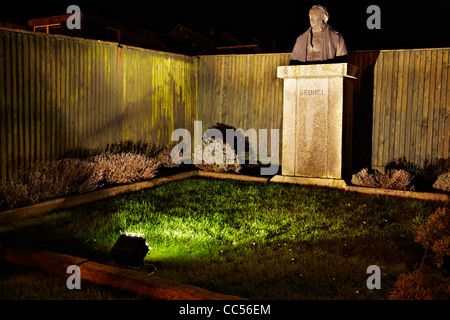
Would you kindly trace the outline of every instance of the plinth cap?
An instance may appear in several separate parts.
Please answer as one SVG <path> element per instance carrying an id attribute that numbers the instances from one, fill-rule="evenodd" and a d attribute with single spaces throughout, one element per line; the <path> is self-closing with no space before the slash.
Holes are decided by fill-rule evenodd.
<path id="1" fill-rule="evenodd" d="M 355 79 L 359 68 L 353 65 L 346 63 L 338 63 L 334 64 L 317 64 L 305 65 L 283 66 L 279 66 L 277 69 L 277 77 L 285 79 L 290 78 L 311 78 L 334 77 L 346 77 Z"/>

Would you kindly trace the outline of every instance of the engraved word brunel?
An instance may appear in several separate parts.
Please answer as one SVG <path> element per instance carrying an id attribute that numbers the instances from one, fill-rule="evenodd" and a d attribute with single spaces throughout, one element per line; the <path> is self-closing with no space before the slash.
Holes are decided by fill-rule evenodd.
<path id="1" fill-rule="evenodd" d="M 326 93 L 324 91 L 320 89 L 315 89 L 317 90 L 299 90 L 299 95 L 315 96 L 320 95 L 326 95 Z"/>

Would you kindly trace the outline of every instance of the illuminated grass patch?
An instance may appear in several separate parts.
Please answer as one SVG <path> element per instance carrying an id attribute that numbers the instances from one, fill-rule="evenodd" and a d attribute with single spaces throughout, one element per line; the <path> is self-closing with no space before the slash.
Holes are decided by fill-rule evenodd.
<path id="1" fill-rule="evenodd" d="M 419 263 L 423 253 L 421 246 L 413 242 L 415 231 L 435 209 L 435 205 L 425 202 L 357 194 L 341 191 L 290 185 L 216 180 L 193 178 L 75 208 L 16 225 L 14 230 L 6 232 L 0 228 L 0 238 L 12 238 L 16 241 L 37 246 L 102 262 L 110 261 L 109 251 L 122 231 L 143 233 L 152 250 L 144 260 L 158 267 L 153 275 L 199 286 L 211 290 L 255 299 L 386 299 L 399 274 L 411 271 Z M 367 267 L 374 264 L 381 266 L 382 274 L 382 290 L 370 290 L 366 288 Z"/>

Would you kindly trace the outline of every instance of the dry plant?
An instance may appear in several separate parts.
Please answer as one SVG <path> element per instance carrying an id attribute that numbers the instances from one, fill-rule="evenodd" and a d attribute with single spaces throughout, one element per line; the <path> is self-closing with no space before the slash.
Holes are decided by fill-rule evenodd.
<path id="1" fill-rule="evenodd" d="M 390 297 L 391 300 L 448 300 L 450 297 L 450 278 L 443 273 L 440 269 L 445 269 L 444 265 L 444 258 L 450 256 L 450 213 L 446 207 L 436 209 L 436 212 L 429 216 L 426 223 L 418 228 L 415 241 L 421 244 L 425 249 L 424 256 L 420 268 L 410 273 L 401 275 L 395 284 Z M 428 266 L 423 266 L 428 249 L 432 252 L 438 269 L 432 268 Z"/>
<path id="2" fill-rule="evenodd" d="M 389 300 L 448 300 L 450 297 L 449 289 L 450 283 L 450 279 L 442 276 L 440 273 L 418 269 L 408 274 L 401 274 L 396 282 L 389 298 Z"/>
<path id="3" fill-rule="evenodd" d="M 176 151 L 172 156 L 172 150 L 168 148 L 165 148 L 164 150 L 160 152 L 157 158 L 161 166 L 168 168 L 179 167 L 179 164 L 175 164 L 174 161 L 175 159 L 175 162 L 181 162 L 183 155 L 181 151 L 177 156 Z"/>
<path id="4" fill-rule="evenodd" d="M 103 178 L 100 173 L 96 170 L 95 164 L 85 160 L 66 158 L 67 159 L 53 160 L 36 164 L 24 174 L 22 179 L 17 174 L 9 181 L 0 185 L 0 207 L 10 209 L 16 207 L 32 204 L 41 201 L 57 197 L 83 193 L 92 191 L 100 187 Z"/>
<path id="5" fill-rule="evenodd" d="M 22 183 L 19 179 L 13 179 L 13 180 L 0 184 L 0 210 L 5 210 L 23 206 L 29 205 L 35 202 L 29 195 L 29 193 L 27 185 Z"/>
<path id="6" fill-rule="evenodd" d="M 450 172 L 449 172 L 439 175 L 436 181 L 433 185 L 433 188 L 438 189 L 445 191 L 450 192 Z"/>
<path id="7" fill-rule="evenodd" d="M 97 171 L 93 163 L 83 160 L 67 158 L 66 159 L 54 160 L 36 164 L 29 172 L 25 181 L 29 189 L 30 195 L 34 197 L 40 201 L 60 196 L 66 196 L 72 194 L 79 194 L 92 191 L 99 187 L 102 177 Z"/>
<path id="8" fill-rule="evenodd" d="M 141 153 L 124 152 L 118 153 L 106 152 L 85 159 L 69 158 L 48 161 L 35 164 L 22 175 L 16 174 L 7 182 L 0 183 L 0 210 L 10 209 L 23 206 L 58 197 L 90 192 L 101 187 L 103 182 L 111 184 L 118 184 L 154 178 L 160 163 L 157 159 L 148 157 Z M 137 151 L 141 151 L 145 148 L 142 147 Z M 150 148 L 144 150 L 149 152 Z M 131 148 L 132 146 L 124 145 Z"/>
<path id="9" fill-rule="evenodd" d="M 368 187 L 389 189 L 408 190 L 414 190 L 414 186 L 411 185 L 414 175 L 405 170 L 399 169 L 400 170 L 395 169 L 387 170 L 383 172 L 376 170 L 372 173 L 366 168 L 353 175 L 351 182 L 355 185 Z"/>
<path id="10" fill-rule="evenodd" d="M 429 216 L 425 225 L 419 227 L 416 236 L 415 241 L 423 245 L 425 249 L 430 249 L 434 254 L 439 269 L 443 263 L 445 256 L 450 256 L 450 210 L 445 207 L 442 208 L 438 208 L 435 213 Z"/>
<path id="11" fill-rule="evenodd" d="M 110 184 L 116 184 L 127 183 L 136 181 L 149 179 L 155 176 L 160 162 L 153 158 L 148 158 L 142 154 L 126 153 L 113 154 L 107 153 L 93 157 L 91 160 L 95 165 L 98 171 L 103 177 L 106 182 Z"/>
<path id="12" fill-rule="evenodd" d="M 450 171 L 450 158 L 425 159 L 422 165 L 417 164 L 407 160 L 405 156 L 391 161 L 386 166 L 386 170 L 395 169 L 402 169 L 407 171 L 414 175 L 414 179 L 413 183 L 416 189 L 424 191 L 436 191 L 432 189 L 438 189 L 445 190 L 445 188 L 450 188 L 449 180 L 445 181 L 442 181 L 442 184 L 438 183 L 435 188 L 433 184 L 437 181 L 438 177 Z"/>
<path id="13" fill-rule="evenodd" d="M 239 172 L 242 166 L 238 163 L 236 154 L 229 144 L 222 141 L 222 139 L 213 139 L 209 138 L 211 139 L 204 140 L 201 145 L 196 146 L 194 153 L 192 156 L 192 161 L 196 167 L 200 169 L 205 171 L 218 172 L 228 172 L 230 171 Z M 202 156 L 198 158 L 198 156 Z"/>

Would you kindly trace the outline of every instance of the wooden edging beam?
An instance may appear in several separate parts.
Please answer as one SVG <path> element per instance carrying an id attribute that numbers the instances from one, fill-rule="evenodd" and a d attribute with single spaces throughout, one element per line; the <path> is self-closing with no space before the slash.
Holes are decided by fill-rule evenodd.
<path id="1" fill-rule="evenodd" d="M 393 190 L 378 188 L 361 187 L 353 186 L 346 186 L 343 190 L 347 191 L 367 194 L 387 196 L 392 196 L 410 199 L 415 200 L 432 201 L 433 202 L 446 203 L 449 201 L 449 197 L 447 194 L 426 192 L 407 191 L 401 190 Z"/>
<path id="2" fill-rule="evenodd" d="M 81 284 L 83 288 L 83 281 L 87 281 L 98 284 L 116 288 L 135 293 L 144 297 L 156 300 L 246 300 L 237 296 L 221 294 L 190 285 L 184 284 L 150 275 L 146 271 L 112 266 L 98 263 L 77 257 L 33 248 L 8 246 L 0 243 L 0 259 L 8 263 L 30 268 L 37 269 L 46 273 L 58 276 L 64 281 L 71 275 L 67 273 L 67 268 L 72 265 L 79 265 Z"/>

